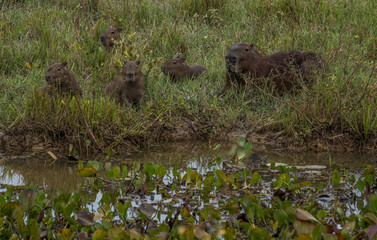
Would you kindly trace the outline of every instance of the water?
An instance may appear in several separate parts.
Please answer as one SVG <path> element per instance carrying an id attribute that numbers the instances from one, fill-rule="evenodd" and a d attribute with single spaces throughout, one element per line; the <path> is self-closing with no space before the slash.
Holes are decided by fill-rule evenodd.
<path id="1" fill-rule="evenodd" d="M 38 153 L 8 154 L 0 152 L 0 191 L 5 191 L 8 186 L 27 186 L 31 184 L 44 189 L 49 193 L 58 192 L 75 192 L 89 180 L 76 175 L 78 168 L 76 164 L 68 162 L 64 154 L 58 155 L 60 160 L 55 161 L 46 153 L 42 152 Z M 111 157 L 112 162 L 119 165 L 126 164 L 131 165 L 133 161 L 157 163 L 164 166 L 168 169 L 177 165 L 186 168 L 187 166 L 197 170 L 199 173 L 204 173 L 209 162 L 214 162 L 217 157 L 225 159 L 230 158 L 228 151 L 231 147 L 232 143 L 222 143 L 218 150 L 213 150 L 216 144 L 210 144 L 207 142 L 187 142 L 185 143 L 180 143 L 158 144 L 138 153 L 130 155 L 119 155 Z M 291 166 L 301 166 L 316 165 L 307 170 L 320 172 L 324 168 L 329 166 L 329 162 L 335 163 L 342 168 L 358 168 L 377 163 L 377 156 L 373 154 L 347 153 L 317 153 L 313 152 L 295 153 L 284 151 L 256 151 L 261 156 L 268 154 L 268 162 L 284 163 Z M 91 157 L 84 157 L 83 160 L 95 160 L 100 161 L 104 159 L 104 155 L 99 155 Z"/>

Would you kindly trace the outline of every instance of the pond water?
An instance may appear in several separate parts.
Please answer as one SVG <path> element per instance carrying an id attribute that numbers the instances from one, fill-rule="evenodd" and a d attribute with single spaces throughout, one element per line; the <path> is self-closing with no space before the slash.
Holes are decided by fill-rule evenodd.
<path id="1" fill-rule="evenodd" d="M 68 192 L 72 192 L 76 191 L 88 181 L 84 178 L 77 176 L 78 165 L 68 161 L 64 155 L 55 154 L 59 156 L 59 160 L 55 161 L 45 152 L 34 153 L 12 154 L 0 152 L 0 191 L 4 191 L 10 186 L 27 186 L 31 184 L 45 189 L 47 193 Z M 126 164 L 131 165 L 133 161 L 157 163 L 164 166 L 168 169 L 177 165 L 184 167 L 188 166 L 200 172 L 204 171 L 209 162 L 214 162 L 217 157 L 224 159 L 230 159 L 229 152 L 233 143 L 221 143 L 220 148 L 214 150 L 216 144 L 205 142 L 181 142 L 173 143 L 157 144 L 132 155 L 120 155 L 111 157 L 112 163 L 121 165 Z M 255 152 L 261 156 L 268 155 L 268 162 L 282 163 L 292 166 L 305 166 L 308 168 L 320 170 L 328 167 L 330 160 L 342 168 L 358 168 L 377 163 L 377 156 L 373 154 L 350 153 L 308 152 L 300 153 L 272 150 L 260 150 Z M 97 155 L 90 157 L 83 157 L 82 160 L 91 160 L 102 161 L 106 155 Z"/>

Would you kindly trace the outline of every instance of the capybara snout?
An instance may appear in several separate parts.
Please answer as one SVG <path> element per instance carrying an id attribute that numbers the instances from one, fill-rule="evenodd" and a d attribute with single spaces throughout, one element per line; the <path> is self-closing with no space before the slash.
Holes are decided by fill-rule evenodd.
<path id="1" fill-rule="evenodd" d="M 124 66 L 122 72 L 123 72 L 125 76 L 125 80 L 129 82 L 132 82 L 137 80 L 135 77 L 135 75 L 141 74 L 141 71 L 139 70 L 140 60 L 138 60 L 134 62 L 132 61 L 124 61 Z"/>

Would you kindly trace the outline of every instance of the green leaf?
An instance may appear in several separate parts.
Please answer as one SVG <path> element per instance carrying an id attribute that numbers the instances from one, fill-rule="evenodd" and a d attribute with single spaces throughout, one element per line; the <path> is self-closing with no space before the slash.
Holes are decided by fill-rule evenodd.
<path id="1" fill-rule="evenodd" d="M 79 161 L 78 165 L 78 169 L 81 170 L 83 169 L 83 162 L 81 161 Z"/>
<path id="2" fill-rule="evenodd" d="M 339 172 L 336 172 L 332 173 L 332 183 L 336 186 L 340 183 L 341 179 L 340 173 Z"/>
<path id="3" fill-rule="evenodd" d="M 157 170 L 157 175 L 161 178 L 165 176 L 166 172 L 166 168 L 162 166 L 160 166 Z"/>
<path id="4" fill-rule="evenodd" d="M 120 171 L 121 173 L 120 167 L 116 165 L 116 167 L 115 165 L 112 169 L 113 173 L 113 177 L 116 178 L 118 178 L 120 175 Z"/>
<path id="5" fill-rule="evenodd" d="M 97 172 L 100 168 L 102 164 L 103 163 L 101 163 L 97 161 L 88 161 L 87 165 L 88 167 L 92 167 L 92 168 L 96 169 Z"/>
<path id="6" fill-rule="evenodd" d="M 253 144 L 250 142 L 246 142 L 244 146 L 246 152 L 249 153 L 251 152 L 253 148 Z"/>
<path id="7" fill-rule="evenodd" d="M 259 181 L 260 177 L 259 173 L 258 172 L 254 172 L 251 178 L 250 184 L 251 186 L 254 185 Z"/>
<path id="8" fill-rule="evenodd" d="M 221 170 L 216 170 L 216 175 L 221 182 L 226 183 L 227 183 L 227 181 L 226 174 Z"/>
<path id="9" fill-rule="evenodd" d="M 92 240 L 104 240 L 106 237 L 107 232 L 103 230 L 98 229 L 93 233 L 92 238 Z"/>
<path id="10" fill-rule="evenodd" d="M 125 180 L 128 174 L 128 169 L 126 165 L 125 165 L 123 166 L 122 167 L 122 180 Z"/>
<path id="11" fill-rule="evenodd" d="M 87 167 L 87 168 L 82 169 L 77 172 L 78 177 L 79 176 L 86 177 L 96 177 L 96 172 L 97 172 L 95 168 L 91 167 Z"/>

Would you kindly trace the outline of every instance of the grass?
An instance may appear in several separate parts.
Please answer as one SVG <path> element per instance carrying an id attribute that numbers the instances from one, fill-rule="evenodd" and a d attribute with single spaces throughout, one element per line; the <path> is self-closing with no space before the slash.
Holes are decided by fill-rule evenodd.
<path id="1" fill-rule="evenodd" d="M 197 134 L 206 137 L 213 137 L 245 125 L 270 131 L 284 131 L 286 136 L 295 136 L 299 144 L 314 136 L 349 134 L 360 146 L 373 141 L 377 132 L 375 60 L 377 56 L 377 19 L 375 14 L 376 2 L 371 0 L 357 2 L 349 0 L 331 1 L 256 0 L 252 1 L 172 0 L 108 1 L 99 0 L 63 1 L 59 0 L 51 1 L 34 0 L 30 1 L 0 1 L 0 127 L 13 134 L 27 134 L 44 135 L 52 142 L 61 141 L 79 146 L 84 145 L 92 132 L 99 148 L 114 148 L 118 146 L 134 146 L 158 140 L 161 133 L 178 128 L 185 118 L 197 124 Z M 306 88 L 294 95 L 275 96 L 251 86 L 237 94 L 232 90 L 223 98 L 213 97 L 223 86 L 225 77 L 224 56 L 227 50 L 236 41 L 253 42 L 261 53 L 266 54 L 292 49 L 312 50 L 320 54 L 327 62 L 327 74 L 318 77 L 311 89 Z M 118 75 L 124 59 L 141 59 L 146 81 L 146 92 L 144 102 L 140 109 L 128 109 L 120 107 L 102 96 L 103 87 Z M 68 61 L 68 68 L 74 73 L 84 93 L 81 112 L 75 100 L 59 99 L 53 102 L 33 95 L 33 90 L 45 84 L 44 75 L 45 69 L 53 61 Z M 196 80 L 175 84 L 171 82 L 161 72 L 160 67 L 163 62 L 177 55 L 186 56 L 188 64 L 199 64 L 208 68 L 208 74 Z M 129 45 L 109 53 L 99 44 L 99 35 L 109 26 L 124 27 L 121 43 Z"/>

